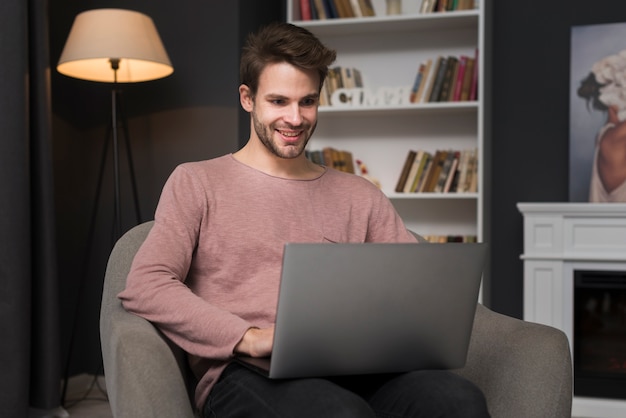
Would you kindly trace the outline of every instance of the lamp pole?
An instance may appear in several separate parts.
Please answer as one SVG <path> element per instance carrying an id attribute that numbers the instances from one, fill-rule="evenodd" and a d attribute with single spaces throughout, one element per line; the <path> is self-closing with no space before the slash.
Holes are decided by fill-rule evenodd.
<path id="1" fill-rule="evenodd" d="M 117 117 L 118 113 L 117 106 L 117 89 L 118 85 L 117 78 L 117 72 L 119 68 L 120 58 L 111 58 L 110 61 L 112 69 L 114 73 L 114 78 L 112 92 L 112 113 L 111 117 L 113 142 L 114 181 L 114 214 L 115 218 L 114 223 L 114 239 L 117 240 L 121 235 L 121 198 L 120 187 L 119 152 L 118 134 Z"/>

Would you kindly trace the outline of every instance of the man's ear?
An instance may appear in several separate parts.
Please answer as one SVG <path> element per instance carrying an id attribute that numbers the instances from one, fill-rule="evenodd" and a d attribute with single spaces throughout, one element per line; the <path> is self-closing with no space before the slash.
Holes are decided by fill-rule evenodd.
<path id="1" fill-rule="evenodd" d="M 240 102 L 243 109 L 248 112 L 252 112 L 253 108 L 254 100 L 251 94 L 250 87 L 242 83 L 239 87 Z"/>

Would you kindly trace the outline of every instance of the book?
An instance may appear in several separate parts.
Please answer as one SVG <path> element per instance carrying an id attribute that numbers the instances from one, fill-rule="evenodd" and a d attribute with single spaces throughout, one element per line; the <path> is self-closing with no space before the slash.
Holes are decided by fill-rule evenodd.
<path id="1" fill-rule="evenodd" d="M 321 20 L 325 20 L 329 18 L 327 8 L 325 1 L 326 0 L 313 0 L 315 8 L 315 13 L 318 19 Z"/>
<path id="2" fill-rule="evenodd" d="M 316 0 L 309 0 L 310 7 L 309 7 L 311 14 L 311 20 L 318 20 L 319 18 L 315 4 Z"/>
<path id="3" fill-rule="evenodd" d="M 363 17 L 360 4 L 359 5 L 359 0 L 349 0 L 354 14 L 354 17 Z"/>
<path id="4" fill-rule="evenodd" d="M 364 86 L 363 79 L 360 69 L 354 68 L 352 70 L 353 72 L 355 84 L 355 87 L 359 88 Z"/>
<path id="5" fill-rule="evenodd" d="M 441 169 L 438 177 L 433 188 L 433 192 L 439 193 L 443 193 L 444 188 L 451 169 L 454 158 L 454 151 L 450 150 L 446 151 L 443 151 L 444 155 L 442 158 Z"/>
<path id="6" fill-rule="evenodd" d="M 445 58 L 443 56 L 439 56 L 433 63 L 431 68 L 430 75 L 428 76 L 426 89 L 424 90 L 424 94 L 422 102 L 429 102 L 429 100 L 433 90 L 436 77 L 438 73 L 443 61 Z"/>
<path id="7" fill-rule="evenodd" d="M 459 0 L 458 3 L 457 10 L 470 10 L 475 8 L 474 0 Z"/>
<path id="8" fill-rule="evenodd" d="M 433 12 L 437 2 L 436 0 L 422 0 L 419 13 L 431 13 Z"/>
<path id="9" fill-rule="evenodd" d="M 458 70 L 455 79 L 454 85 L 454 89 L 451 100 L 454 101 L 460 101 L 465 71 L 468 57 L 464 55 L 459 57 L 458 66 L 457 65 Z"/>
<path id="10" fill-rule="evenodd" d="M 477 192 L 477 172 L 478 168 L 477 149 L 472 149 L 463 151 L 459 164 L 459 170 L 460 170 L 458 183 L 456 191 L 459 193 Z"/>
<path id="11" fill-rule="evenodd" d="M 451 79 L 451 83 L 449 91 L 447 97 L 447 101 L 454 101 L 454 96 L 456 88 L 460 64 L 460 57 L 455 59 L 457 60 L 456 61 L 454 70 Z"/>
<path id="12" fill-rule="evenodd" d="M 341 73 L 341 67 L 334 67 L 329 69 L 328 73 L 327 78 L 328 85 L 327 90 L 330 105 L 333 105 L 331 98 L 335 90 L 343 87 L 343 83 Z"/>
<path id="13" fill-rule="evenodd" d="M 455 181 L 458 177 L 458 169 L 457 171 L 460 156 L 460 152 L 455 150 L 452 163 L 444 187 L 442 191 L 443 193 L 447 193 L 455 191 L 454 184 L 455 186 Z"/>
<path id="14" fill-rule="evenodd" d="M 346 150 L 341 150 L 331 147 L 325 147 L 321 150 L 308 151 L 307 158 L 316 163 L 334 169 L 354 174 L 355 172 L 355 168 L 353 156 L 351 152 Z"/>
<path id="15" fill-rule="evenodd" d="M 324 4 L 327 14 L 328 18 L 332 19 L 340 17 L 336 5 L 335 0 L 323 0 Z"/>
<path id="16" fill-rule="evenodd" d="M 334 168 L 335 166 L 334 156 L 333 149 L 330 147 L 326 147 L 321 150 L 323 158 L 324 164 L 326 167 L 330 168 Z"/>
<path id="17" fill-rule="evenodd" d="M 322 152 L 319 150 L 314 150 L 310 151 L 306 151 L 306 155 L 308 159 L 314 163 L 322 166 L 325 165 L 324 162 Z"/>
<path id="18" fill-rule="evenodd" d="M 355 174 L 355 169 L 353 156 L 351 152 L 346 150 L 341 150 L 340 153 L 340 160 L 342 164 L 341 166 L 342 170 L 348 173 Z"/>
<path id="19" fill-rule="evenodd" d="M 412 188 L 413 183 L 416 176 L 422 158 L 424 153 L 421 149 L 420 151 L 417 151 L 417 154 L 412 164 L 406 181 L 404 186 L 403 193 L 410 193 Z"/>
<path id="20" fill-rule="evenodd" d="M 432 158 L 427 176 L 424 180 L 420 192 L 433 192 L 441 170 L 443 151 L 437 150 Z"/>
<path id="21" fill-rule="evenodd" d="M 474 70 L 474 66 L 475 60 L 471 57 L 467 59 L 465 72 L 463 81 L 461 91 L 460 101 L 468 101 L 469 99 Z"/>
<path id="22" fill-rule="evenodd" d="M 340 70 L 342 85 L 342 87 L 347 88 L 355 88 L 356 86 L 356 79 L 354 75 L 354 69 L 353 69 L 349 67 L 341 67 Z"/>
<path id="23" fill-rule="evenodd" d="M 409 102 L 412 103 L 416 103 L 417 99 L 417 94 L 419 90 L 421 83 L 422 85 L 426 65 L 425 63 L 421 63 L 418 68 L 414 82 L 410 93 Z"/>
<path id="24" fill-rule="evenodd" d="M 337 17 L 344 18 L 350 18 L 354 17 L 354 13 L 352 9 L 352 5 L 350 4 L 350 0 L 329 0 L 335 4 L 335 8 L 337 12 Z"/>
<path id="25" fill-rule="evenodd" d="M 479 61 L 479 52 L 476 48 L 474 59 L 474 67 L 472 75 L 472 79 L 469 97 L 469 100 L 477 100 L 478 92 L 478 88 L 477 81 L 478 83 Z"/>
<path id="26" fill-rule="evenodd" d="M 468 187 L 468 191 L 474 193 L 478 191 L 478 158 L 477 151 L 475 148 L 470 155 L 470 167 L 468 170 L 468 174 L 470 177 Z"/>
<path id="27" fill-rule="evenodd" d="M 441 90 L 443 84 L 443 80 L 446 72 L 447 61 L 446 57 L 441 56 L 438 60 L 438 64 L 436 67 L 432 88 L 427 102 L 434 102 L 438 101 Z"/>
<path id="28" fill-rule="evenodd" d="M 415 103 L 419 103 L 424 101 L 425 93 L 428 88 L 428 86 L 432 84 L 432 63 L 433 63 L 432 59 L 428 59 L 425 64 L 424 73 L 418 90 L 415 97 Z"/>
<path id="29" fill-rule="evenodd" d="M 376 15 L 375 13 L 375 9 L 374 8 L 371 0 L 359 0 L 360 9 L 363 17 L 372 17 Z"/>
<path id="30" fill-rule="evenodd" d="M 431 171 L 433 167 L 433 163 L 435 158 L 435 154 L 430 154 L 427 160 L 419 181 L 415 191 L 420 193 L 425 192 L 427 182 L 431 174 Z"/>
<path id="31" fill-rule="evenodd" d="M 307 21 L 312 20 L 311 8 L 311 4 L 310 0 L 300 0 L 300 17 L 302 21 Z"/>
<path id="32" fill-rule="evenodd" d="M 410 192 L 417 192 L 425 176 L 426 168 L 428 164 L 432 158 L 432 156 L 428 151 L 424 151 L 420 158 L 418 169 L 415 176 L 413 180 L 413 184 L 411 186 Z"/>
<path id="33" fill-rule="evenodd" d="M 447 58 L 446 69 L 443 78 L 441 88 L 439 95 L 436 100 L 443 102 L 449 101 L 449 99 L 453 85 L 453 80 L 457 65 L 459 59 L 454 56 L 450 56 Z"/>
<path id="34" fill-rule="evenodd" d="M 395 192 L 400 193 L 404 191 L 404 186 L 407 181 L 408 176 L 414 160 L 417 154 L 414 150 L 409 150 L 399 177 L 398 181 L 396 185 Z"/>
<path id="35" fill-rule="evenodd" d="M 467 169 L 469 158 L 469 151 L 464 149 L 461 153 L 459 160 L 458 169 L 459 174 L 458 175 L 456 190 L 457 193 L 462 193 L 466 192 L 465 187 L 465 181 L 467 174 Z"/>

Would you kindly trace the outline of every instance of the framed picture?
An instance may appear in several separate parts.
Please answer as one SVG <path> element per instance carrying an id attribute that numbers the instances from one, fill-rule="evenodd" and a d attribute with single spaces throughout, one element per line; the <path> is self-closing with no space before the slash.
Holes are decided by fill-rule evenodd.
<path id="1" fill-rule="evenodd" d="M 626 62 L 626 22 L 605 24 L 580 26 L 573 27 L 571 33 L 570 100 L 569 200 L 573 202 L 626 202 Z"/>

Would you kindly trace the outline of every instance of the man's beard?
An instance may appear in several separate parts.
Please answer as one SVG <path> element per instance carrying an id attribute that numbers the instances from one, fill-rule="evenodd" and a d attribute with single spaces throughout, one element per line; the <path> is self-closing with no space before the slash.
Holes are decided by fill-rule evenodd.
<path id="1" fill-rule="evenodd" d="M 256 114 L 253 110 L 252 114 L 253 126 L 258 137 L 265 147 L 274 155 L 286 159 L 292 159 L 301 155 L 304 151 L 316 127 L 316 125 L 308 129 L 308 125 L 303 125 L 303 135 L 307 136 L 304 140 L 292 145 L 285 147 L 279 147 L 273 140 L 273 135 L 275 130 L 272 125 L 263 125 L 256 116 Z"/>

